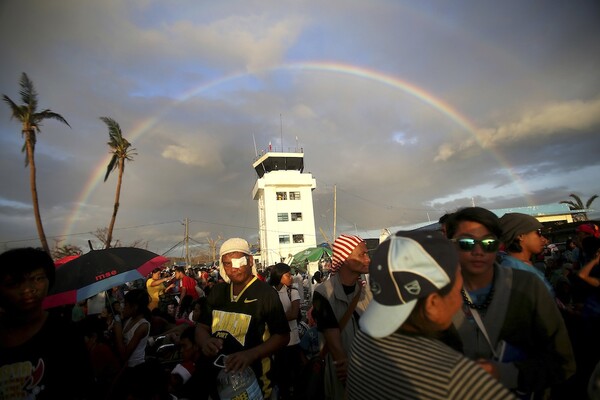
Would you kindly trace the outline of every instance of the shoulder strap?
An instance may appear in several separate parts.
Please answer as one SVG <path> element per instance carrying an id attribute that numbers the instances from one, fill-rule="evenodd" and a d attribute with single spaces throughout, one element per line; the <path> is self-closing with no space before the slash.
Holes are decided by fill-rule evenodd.
<path id="1" fill-rule="evenodd" d="M 352 315 L 356 307 L 360 297 L 362 290 L 362 286 L 360 283 L 358 286 L 358 290 L 352 301 L 349 306 L 345 313 L 342 317 L 339 322 L 340 330 L 343 330 L 347 322 L 348 322 Z"/>
<path id="2" fill-rule="evenodd" d="M 339 321 L 339 325 L 340 331 L 344 329 L 345 326 L 351 317 L 356 307 L 361 295 L 362 291 L 362 285 L 359 283 L 357 292 L 345 313 Z M 319 357 L 324 358 L 328 351 L 328 347 L 326 342 L 319 354 Z"/>

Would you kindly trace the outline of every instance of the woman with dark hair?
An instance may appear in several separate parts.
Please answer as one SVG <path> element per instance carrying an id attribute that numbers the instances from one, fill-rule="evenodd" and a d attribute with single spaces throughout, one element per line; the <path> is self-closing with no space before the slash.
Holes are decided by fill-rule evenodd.
<path id="1" fill-rule="evenodd" d="M 298 290 L 292 287 L 293 282 L 290 266 L 284 263 L 278 263 L 272 267 L 270 276 L 269 283 L 278 293 L 286 315 L 290 329 L 290 340 L 288 345 L 274 354 L 274 362 L 275 380 L 279 390 L 279 399 L 285 400 L 293 398 L 294 392 L 294 382 L 298 376 L 301 364 L 301 353 L 299 345 L 300 341 L 297 320 L 300 308 L 300 296 Z"/>
<path id="2" fill-rule="evenodd" d="M 70 399 L 89 398 L 93 379 L 93 374 L 83 336 L 70 319 L 63 318 L 53 310 L 44 310 L 43 302 L 55 280 L 55 267 L 52 258 L 41 249 L 27 248 L 19 248 L 6 251 L 0 255 L 0 369 L 2 373 L 0 379 L 0 398 L 51 398 Z"/>

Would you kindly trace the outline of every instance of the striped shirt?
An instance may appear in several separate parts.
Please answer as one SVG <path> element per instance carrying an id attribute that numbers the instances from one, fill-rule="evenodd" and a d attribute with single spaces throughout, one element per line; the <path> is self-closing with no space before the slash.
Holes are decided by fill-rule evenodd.
<path id="1" fill-rule="evenodd" d="M 497 399 L 515 399 L 514 395 L 480 367 L 470 360 L 439 341 L 421 336 L 403 334 L 397 332 L 387 337 L 377 339 L 359 331 L 353 343 L 347 383 L 348 399 L 476 399 L 480 400 Z"/>

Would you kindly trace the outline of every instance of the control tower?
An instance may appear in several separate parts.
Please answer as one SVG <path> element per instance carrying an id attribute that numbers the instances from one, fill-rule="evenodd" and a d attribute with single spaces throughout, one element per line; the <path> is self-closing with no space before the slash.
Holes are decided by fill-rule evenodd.
<path id="1" fill-rule="evenodd" d="M 312 190 L 316 189 L 316 181 L 310 173 L 304 173 L 304 155 L 302 150 L 294 152 L 276 152 L 270 150 L 258 157 L 253 166 L 258 176 L 256 183 L 253 189 L 253 198 L 258 201 L 259 231 L 261 258 L 262 265 L 266 267 L 285 260 L 289 257 L 307 248 L 316 246 L 316 236 L 312 195 Z"/>

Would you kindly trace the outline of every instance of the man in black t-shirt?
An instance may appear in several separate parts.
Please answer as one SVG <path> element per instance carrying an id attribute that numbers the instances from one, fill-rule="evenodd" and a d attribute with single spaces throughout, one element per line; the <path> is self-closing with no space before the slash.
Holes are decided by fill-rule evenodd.
<path id="1" fill-rule="evenodd" d="M 271 372 L 271 355 L 277 350 L 286 346 L 289 340 L 289 325 L 277 293 L 267 284 L 259 280 L 252 272 L 253 260 L 248 244 L 244 239 L 232 238 L 223 243 L 220 252 L 221 264 L 230 282 L 216 284 L 210 292 L 196 331 L 196 342 L 200 345 L 207 369 L 199 368 L 203 378 L 199 384 L 206 396 L 213 393 L 216 386 L 216 379 L 219 369 L 212 364 L 218 354 L 228 355 L 225 361 L 225 369 L 229 371 L 240 371 L 249 366 L 253 369 L 265 398 L 270 398 L 272 389 Z"/>
<path id="2" fill-rule="evenodd" d="M 92 366 L 83 336 L 72 321 L 65 319 L 58 314 L 59 310 L 45 310 L 43 302 L 56 279 L 54 261 L 43 249 L 25 248 L 18 248 L 6 251 L 0 255 L 0 332 L 0 399 L 85 399 L 92 398 L 93 377 Z"/>

